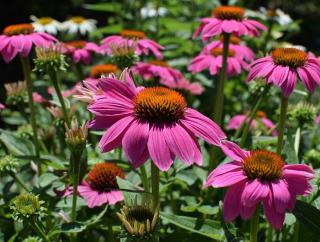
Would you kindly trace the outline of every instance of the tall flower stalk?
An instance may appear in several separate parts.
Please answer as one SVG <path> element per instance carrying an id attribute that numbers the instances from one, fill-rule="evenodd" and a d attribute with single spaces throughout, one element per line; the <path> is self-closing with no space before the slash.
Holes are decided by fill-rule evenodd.
<path id="1" fill-rule="evenodd" d="M 31 124 L 33 131 L 33 137 L 35 148 L 35 152 L 36 158 L 39 158 L 39 144 L 37 127 L 36 118 L 35 107 L 34 109 L 32 94 L 33 90 L 33 86 L 31 78 L 31 73 L 30 62 L 28 58 L 21 55 L 20 54 L 20 58 L 22 66 L 24 77 L 26 81 L 27 85 L 28 101 L 30 112 L 30 116 Z"/>
<path id="2" fill-rule="evenodd" d="M 251 219 L 250 230 L 250 242 L 258 242 L 258 238 L 259 222 L 259 218 L 260 210 L 258 206 L 256 209 L 256 210 L 253 215 Z"/>
<path id="3" fill-rule="evenodd" d="M 220 76 L 216 89 L 216 97 L 214 109 L 214 119 L 218 125 L 221 125 L 223 117 L 223 113 L 224 93 L 224 87 L 227 75 L 227 62 L 229 45 L 230 35 L 229 33 L 223 33 L 223 51 L 222 55 L 223 57 L 222 68 L 220 72 Z"/>
<path id="4" fill-rule="evenodd" d="M 282 150 L 284 134 L 286 118 L 287 109 L 288 105 L 288 98 L 283 95 L 281 95 L 281 102 L 280 113 L 279 128 L 278 137 L 276 153 L 280 155 Z"/>
<path id="5" fill-rule="evenodd" d="M 153 211 L 155 211 L 158 207 L 160 203 L 159 188 L 160 182 L 160 178 L 159 173 L 160 173 L 158 168 L 152 161 L 151 164 L 152 189 L 153 205 Z"/>
<path id="6" fill-rule="evenodd" d="M 66 71 L 67 64 L 65 60 L 65 56 L 61 53 L 61 46 L 58 45 L 54 46 L 55 45 L 47 47 L 37 47 L 36 52 L 37 58 L 34 60 L 35 64 L 35 70 L 39 72 L 44 75 L 45 74 L 49 75 L 60 103 L 63 112 L 64 119 L 69 129 L 71 124 L 66 106 L 61 91 L 59 83 L 58 76 L 59 71 Z"/>

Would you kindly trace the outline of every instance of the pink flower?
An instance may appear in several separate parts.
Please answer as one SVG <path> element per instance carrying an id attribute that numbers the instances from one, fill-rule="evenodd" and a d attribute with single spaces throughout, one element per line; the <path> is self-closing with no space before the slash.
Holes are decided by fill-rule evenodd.
<path id="1" fill-rule="evenodd" d="M 220 48 L 215 48 L 213 49 L 204 49 L 199 55 L 192 59 L 192 61 L 188 68 L 188 70 L 194 73 L 200 72 L 208 68 L 211 75 L 215 75 L 219 72 L 222 67 L 222 62 L 223 58 L 222 53 L 222 49 Z M 231 49 L 228 50 L 227 67 L 227 73 L 229 76 L 237 74 L 240 74 L 242 68 L 245 69 L 247 68 L 247 65 L 237 53 Z"/>
<path id="2" fill-rule="evenodd" d="M 86 65 L 90 64 L 92 55 L 93 53 L 97 53 L 102 54 L 102 53 L 98 45 L 94 43 L 80 40 L 76 41 L 73 41 L 64 43 L 63 50 L 64 53 L 69 55 L 71 56 L 74 63 L 78 63 L 82 61 Z"/>
<path id="3" fill-rule="evenodd" d="M 230 38 L 230 40 L 229 49 L 233 50 L 239 57 L 247 62 L 251 62 L 253 61 L 255 56 L 252 50 L 246 46 L 240 44 L 241 39 L 237 37 L 232 35 Z M 220 40 L 216 40 L 205 46 L 201 52 L 202 53 L 209 53 L 210 51 L 211 50 L 217 48 L 223 48 L 223 36 Z"/>
<path id="4" fill-rule="evenodd" d="M 202 157 L 200 148 L 196 139 L 196 135 L 210 143 L 218 146 L 222 140 L 226 138 L 221 128 L 210 119 L 193 109 L 187 107 L 186 101 L 178 92 L 162 87 L 137 88 L 127 72 L 122 75 L 126 78 L 122 81 L 111 78 L 100 78 L 101 95 L 95 95 L 93 101 L 88 108 L 95 116 L 89 127 L 98 129 L 109 128 L 100 141 L 99 145 L 101 152 L 107 152 L 121 146 L 135 169 L 141 165 L 150 157 L 157 167 L 163 171 L 167 171 L 171 166 L 176 156 L 187 165 L 197 164 L 202 165 Z"/>
<path id="5" fill-rule="evenodd" d="M 5 107 L 1 102 L 0 104 L 0 111 L 4 109 L 5 109 Z"/>
<path id="6" fill-rule="evenodd" d="M 316 123 L 319 124 L 320 124 L 320 115 L 318 115 L 316 119 Z"/>
<path id="7" fill-rule="evenodd" d="M 271 56 L 260 58 L 253 62 L 250 66 L 250 71 L 248 77 L 248 82 L 256 78 L 266 78 L 266 82 L 270 84 L 272 83 L 281 88 L 283 95 L 287 97 L 291 94 L 295 87 L 298 77 L 302 81 L 303 85 L 307 88 L 309 92 L 313 92 L 316 86 L 320 84 L 320 62 L 316 58 L 312 57 L 303 51 L 295 48 L 276 48 L 271 54 Z"/>
<path id="8" fill-rule="evenodd" d="M 212 171 L 207 179 L 206 186 L 211 186 L 217 188 L 224 187 L 228 187 L 223 203 L 224 217 L 226 221 L 233 221 L 239 214 L 243 220 L 249 219 L 255 211 L 257 205 L 262 202 L 265 215 L 270 224 L 276 229 L 280 229 L 283 225 L 286 210 L 293 211 L 297 195 L 306 195 L 310 194 L 312 187 L 309 182 L 314 176 L 313 170 L 308 166 L 304 164 L 287 164 L 283 161 L 282 157 L 272 152 L 264 150 L 245 151 L 232 142 L 226 141 L 222 141 L 222 148 L 225 154 L 234 161 L 222 164 Z"/>
<path id="9" fill-rule="evenodd" d="M 49 46 L 53 42 L 58 41 L 54 37 L 46 33 L 34 32 L 34 27 L 30 24 L 17 24 L 15 25 L 11 25 L 5 28 L 2 35 L 0 35 L 0 51 L 5 62 L 8 63 L 18 54 L 20 54 L 25 57 L 29 55 L 33 45 L 38 46 Z"/>
<path id="10" fill-rule="evenodd" d="M 122 192 L 118 188 L 116 177 L 124 178 L 125 176 L 121 168 L 113 163 L 108 163 L 102 162 L 104 163 L 99 163 L 95 164 L 93 168 L 90 171 L 88 175 L 87 180 L 82 183 L 83 184 L 78 186 L 78 192 L 86 201 L 89 208 L 100 206 L 104 204 L 108 204 L 113 205 L 120 201 L 124 199 Z"/>
<path id="11" fill-rule="evenodd" d="M 259 30 L 266 31 L 267 28 L 262 24 L 254 20 L 251 20 L 244 17 L 245 12 L 243 8 L 234 6 L 222 6 L 215 8 L 212 12 L 213 17 L 204 18 L 202 19 L 199 27 L 198 27 L 193 35 L 193 39 L 199 35 L 201 35 L 203 41 L 207 41 L 212 37 L 218 35 L 222 33 L 228 33 L 233 34 L 239 36 L 244 35 L 255 36 L 259 36 Z"/>
<path id="12" fill-rule="evenodd" d="M 275 125 L 272 121 L 267 118 L 265 113 L 261 111 L 259 111 L 258 110 L 256 119 L 252 121 L 251 126 L 251 128 L 256 128 L 260 122 L 268 129 L 274 130 L 275 129 Z M 234 130 L 235 130 L 239 129 L 244 120 L 245 120 L 246 116 L 245 114 L 240 114 L 242 115 L 237 115 L 231 118 L 228 123 L 227 128 L 227 129 Z M 273 136 L 277 136 L 277 131 L 273 131 L 272 134 Z M 249 120 L 249 118 L 247 118 L 247 123 Z"/>
<path id="13" fill-rule="evenodd" d="M 112 46 L 122 46 L 135 47 L 135 53 L 138 55 L 149 55 L 149 51 L 153 53 L 157 59 L 162 59 L 163 55 L 162 57 L 161 51 L 164 50 L 164 47 L 154 41 L 150 39 L 146 38 L 144 32 L 132 30 L 124 30 L 119 34 L 121 35 L 113 35 L 106 38 L 102 40 L 101 50 L 102 48 L 108 55 L 112 54 Z"/>
<path id="14" fill-rule="evenodd" d="M 45 103 L 49 101 L 43 97 L 37 92 L 33 92 L 32 94 L 33 102 L 38 103 Z"/>
<path id="15" fill-rule="evenodd" d="M 171 87 L 177 89 L 185 90 L 189 92 L 194 95 L 200 95 L 204 90 L 203 86 L 198 82 L 192 82 L 192 83 L 187 80 L 183 78 L 179 80 L 178 79 L 176 86 Z"/>

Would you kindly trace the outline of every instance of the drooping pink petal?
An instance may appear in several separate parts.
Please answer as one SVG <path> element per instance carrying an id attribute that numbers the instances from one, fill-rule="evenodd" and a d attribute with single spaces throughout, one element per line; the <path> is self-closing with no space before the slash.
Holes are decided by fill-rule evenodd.
<path id="1" fill-rule="evenodd" d="M 173 164 L 173 160 L 172 155 L 163 135 L 163 126 L 161 126 L 153 125 L 149 132 L 148 148 L 150 156 L 152 160 L 161 171 L 167 171 L 171 166 Z"/>
<path id="2" fill-rule="evenodd" d="M 264 211 L 265 214 L 267 219 L 274 229 L 281 229 L 283 225 L 285 216 L 285 212 L 282 212 L 280 213 L 276 211 L 275 204 L 273 197 L 273 193 L 270 192 L 268 196 L 264 201 L 263 203 Z"/>
<path id="3" fill-rule="evenodd" d="M 279 213 L 285 212 L 285 211 L 287 207 L 290 199 L 290 194 L 286 183 L 281 179 L 280 179 L 270 182 L 270 184 L 272 188 L 274 205 L 276 211 Z"/>
<path id="4" fill-rule="evenodd" d="M 229 222 L 233 220 L 239 215 L 241 206 L 240 198 L 244 188 L 245 184 L 245 182 L 244 181 L 230 187 L 229 187 L 225 195 L 223 205 L 223 213 L 225 221 Z"/>
<path id="5" fill-rule="evenodd" d="M 242 162 L 244 159 L 250 155 L 250 152 L 245 150 L 243 150 L 236 144 L 232 142 L 225 140 L 222 141 L 220 146 L 223 151 L 227 156 L 236 161 Z"/>
<path id="6" fill-rule="evenodd" d="M 149 135 L 149 124 L 144 122 L 141 122 L 136 120 L 134 121 L 133 121 L 129 128 L 124 135 L 122 142 L 123 147 L 126 155 L 133 166 L 135 168 L 139 167 L 141 165 L 148 159 L 149 155 L 148 151 L 147 146 Z"/>
<path id="7" fill-rule="evenodd" d="M 99 143 L 99 147 L 102 153 L 103 152 L 107 152 L 115 148 L 119 147 L 122 143 L 122 139 L 126 131 L 131 124 L 134 120 L 134 117 L 130 116 L 122 119 L 117 122 L 110 127 L 106 132 L 101 139 Z"/>
<path id="8" fill-rule="evenodd" d="M 248 181 L 243 191 L 241 199 L 243 206 L 250 207 L 255 206 L 260 202 L 267 197 L 270 191 L 269 185 L 267 183 L 257 180 L 259 179 L 253 179 L 255 180 Z"/>

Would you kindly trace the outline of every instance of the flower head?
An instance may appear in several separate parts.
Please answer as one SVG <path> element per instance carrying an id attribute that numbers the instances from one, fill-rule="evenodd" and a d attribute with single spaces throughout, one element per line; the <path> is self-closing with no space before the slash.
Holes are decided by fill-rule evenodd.
<path id="1" fill-rule="evenodd" d="M 316 117 L 316 109 L 312 104 L 303 102 L 299 102 L 298 104 L 294 105 L 289 105 L 287 114 L 289 119 L 291 120 L 295 120 L 299 123 L 298 124 L 304 125 L 302 124 L 313 124 Z"/>
<path id="2" fill-rule="evenodd" d="M 103 76 L 107 76 L 112 73 L 116 73 L 115 74 L 119 72 L 119 67 L 113 64 L 99 64 L 94 66 L 93 66 L 90 71 L 90 77 L 93 78 L 97 79 Z"/>
<path id="3" fill-rule="evenodd" d="M 0 174 L 4 174 L 8 172 L 10 173 L 11 172 L 15 173 L 17 168 L 19 165 L 18 159 L 10 155 L 6 155 L 8 156 L 1 157 L 0 160 Z"/>
<path id="4" fill-rule="evenodd" d="M 71 127 L 69 129 L 66 124 L 65 126 L 66 130 L 65 134 L 66 142 L 71 148 L 71 150 L 78 150 L 82 151 L 84 148 L 85 147 L 88 133 L 87 123 L 85 121 L 80 127 L 76 119 L 73 119 L 71 123 Z"/>
<path id="5" fill-rule="evenodd" d="M 256 60 L 250 66 L 250 71 L 248 77 L 248 82 L 256 78 L 265 78 L 267 83 L 272 83 L 281 88 L 283 95 L 287 97 L 291 94 L 295 87 L 298 78 L 302 81 L 303 85 L 307 88 L 309 92 L 313 92 L 316 86 L 320 84 L 320 62 L 315 58 L 301 50 L 294 48 L 276 48 L 270 55 Z"/>
<path id="6" fill-rule="evenodd" d="M 263 150 L 245 151 L 232 142 L 223 141 L 221 146 L 226 155 L 232 159 L 232 162 L 221 165 L 211 172 L 207 179 L 206 186 L 221 187 L 229 187 L 224 199 L 224 217 L 226 221 L 232 221 L 239 215 L 246 220 L 250 218 L 254 212 L 258 204 L 262 202 L 267 220 L 276 229 L 280 229 L 283 224 L 286 210 L 293 211 L 297 195 L 307 195 L 311 192 L 312 188 L 309 182 L 314 176 L 314 172 L 309 166 L 302 164 L 286 164 L 281 156 L 271 151 Z"/>
<path id="7" fill-rule="evenodd" d="M 239 37 L 232 35 L 230 37 L 229 49 L 235 52 L 238 57 L 249 63 L 253 61 L 255 56 L 253 51 L 248 47 L 242 44 L 241 45 L 241 40 Z M 201 53 L 207 53 L 211 51 L 209 50 L 216 49 L 221 49 L 222 51 L 223 45 L 223 36 L 221 36 L 219 40 L 212 41 L 212 42 L 208 44 L 202 49 Z"/>
<path id="8" fill-rule="evenodd" d="M 34 27 L 30 24 L 18 24 L 12 25 L 6 27 L 3 31 L 2 35 L 0 35 L 0 51 L 5 62 L 7 63 L 11 61 L 17 54 L 19 54 L 25 57 L 29 55 L 33 45 L 38 46 L 47 46 L 51 44 L 50 43 L 58 41 L 54 37 L 48 34 L 44 33 L 40 33 L 34 32 Z"/>
<path id="9" fill-rule="evenodd" d="M 154 41 L 150 39 L 146 38 L 145 33 L 140 31 L 132 30 L 122 30 L 119 35 L 113 35 L 106 38 L 102 40 L 102 43 L 101 48 L 110 55 L 112 52 L 111 47 L 114 46 L 126 46 L 130 47 L 133 46 L 137 55 L 143 55 L 141 54 L 148 55 L 151 51 L 153 55 L 154 54 L 157 59 L 161 59 L 163 57 L 161 53 L 161 52 L 165 48 Z"/>
<path id="10" fill-rule="evenodd" d="M 19 221 L 23 221 L 32 217 L 40 217 L 44 216 L 46 209 L 42 205 L 44 202 L 40 200 L 38 196 L 33 194 L 34 193 L 25 193 L 19 195 L 12 200 L 11 203 L 10 207 L 13 212 L 12 216 L 15 220 Z"/>
<path id="11" fill-rule="evenodd" d="M 51 17 L 43 17 L 37 18 L 37 17 L 33 15 L 29 17 L 33 22 L 31 23 L 34 28 L 36 32 L 46 32 L 50 34 L 56 35 L 58 32 L 60 28 L 61 23 Z"/>
<path id="12" fill-rule="evenodd" d="M 136 201 L 132 204 L 125 204 L 121 210 L 117 215 L 121 222 L 126 232 L 127 237 L 132 237 L 130 236 L 138 237 L 147 241 L 153 241 L 152 238 L 157 226 L 159 217 L 159 211 L 158 207 L 154 212 L 152 208 L 152 203 L 146 201 L 140 205 Z"/>
<path id="13" fill-rule="evenodd" d="M 119 190 L 116 177 L 124 178 L 125 175 L 122 169 L 118 166 L 116 164 L 103 162 L 104 163 L 99 163 L 95 164 L 88 174 L 87 180 L 82 183 L 78 188 L 78 192 L 87 202 L 89 208 L 100 206 L 104 204 L 108 204 L 112 205 L 118 202 L 123 200 L 123 196 L 121 191 Z"/>
<path id="14" fill-rule="evenodd" d="M 43 74 L 48 74 L 49 72 L 56 71 L 54 72 L 61 71 L 65 71 L 68 66 L 68 65 L 65 59 L 65 55 L 62 54 L 62 46 L 58 44 L 56 45 L 51 45 L 47 47 L 36 47 L 36 59 L 34 59 L 35 66 L 35 70 Z"/>
<path id="15" fill-rule="evenodd" d="M 243 8 L 235 6 L 222 6 L 215 8 L 212 12 L 213 16 L 201 19 L 200 25 L 196 30 L 193 36 L 194 38 L 201 34 L 202 40 L 205 41 L 209 40 L 211 37 L 219 35 L 222 33 L 226 33 L 233 34 L 239 36 L 244 35 L 255 36 L 259 36 L 259 30 L 266 31 L 266 27 L 262 24 L 254 20 L 248 19 L 245 16 L 245 11 Z"/>
<path id="16" fill-rule="evenodd" d="M 7 83 L 6 82 L 5 86 L 7 97 L 6 103 L 10 105 L 18 105 L 24 103 L 26 99 L 27 93 L 27 89 L 26 82 L 24 81 L 17 81 L 19 82 Z"/>
<path id="17" fill-rule="evenodd" d="M 206 69 L 209 69 L 210 75 L 214 75 L 218 73 L 222 67 L 223 55 L 223 49 L 219 47 L 209 49 L 207 45 L 199 55 L 192 59 L 192 63 L 188 66 L 188 70 L 194 73 L 200 72 Z M 240 74 L 241 69 L 247 69 L 247 64 L 244 60 L 242 55 L 240 55 L 234 50 L 230 48 L 227 54 L 228 55 L 227 60 L 227 74 L 231 76 L 231 75 Z"/>
<path id="18" fill-rule="evenodd" d="M 93 53 L 101 53 L 100 49 L 98 45 L 92 42 L 87 42 L 82 40 L 79 40 L 75 41 L 65 42 L 63 46 L 63 53 L 64 53 L 71 56 L 74 63 L 77 63 L 82 62 L 87 65 L 91 62 L 91 57 Z"/>
<path id="19" fill-rule="evenodd" d="M 218 146 L 223 139 L 225 139 L 225 135 L 218 125 L 211 120 L 195 110 L 187 107 L 184 97 L 176 91 L 163 87 L 136 87 L 129 74 L 125 71 L 124 75 L 125 79 L 121 81 L 111 78 L 104 78 L 100 79 L 101 95 L 96 95 L 93 101 L 87 108 L 95 115 L 95 119 L 90 123 L 90 128 L 109 128 L 100 141 L 99 145 L 101 152 L 107 152 L 122 145 L 129 160 L 135 168 L 140 166 L 150 157 L 155 164 L 160 170 L 165 171 L 170 168 L 176 156 L 182 161 L 188 165 L 195 163 L 201 166 L 202 162 L 202 157 L 199 145 L 196 139 L 196 135 L 202 138 L 210 143 Z"/>
<path id="20" fill-rule="evenodd" d="M 70 18 L 62 23 L 61 24 L 61 30 L 66 31 L 70 34 L 75 34 L 79 32 L 80 32 L 80 34 L 84 35 L 91 32 L 95 30 L 96 28 L 97 21 L 93 19 L 87 19 L 81 16 L 75 16 Z"/>

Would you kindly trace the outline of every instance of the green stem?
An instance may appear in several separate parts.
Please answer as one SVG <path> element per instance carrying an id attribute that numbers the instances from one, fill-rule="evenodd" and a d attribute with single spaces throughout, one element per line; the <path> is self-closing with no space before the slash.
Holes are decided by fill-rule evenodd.
<path id="1" fill-rule="evenodd" d="M 214 116 L 213 118 L 219 126 L 222 124 L 224 96 L 224 85 L 226 80 L 227 74 L 227 64 L 228 52 L 229 46 L 230 34 L 226 33 L 223 33 L 223 58 L 222 67 L 220 72 L 220 76 L 216 89 L 216 100 L 214 108 Z"/>
<path id="2" fill-rule="evenodd" d="M 240 135 L 242 131 L 245 126 L 245 123 L 246 125 L 248 119 L 252 112 L 251 109 L 250 111 L 246 113 L 245 117 L 240 126 L 236 131 L 235 135 L 234 136 L 234 140 L 238 139 L 238 138 Z"/>
<path id="3" fill-rule="evenodd" d="M 52 81 L 54 87 L 60 103 L 61 107 L 63 111 L 64 119 L 68 127 L 70 128 L 71 124 L 68 113 L 63 97 L 61 93 L 61 91 L 58 80 L 57 72 L 53 71 L 55 72 L 50 73 L 50 77 Z"/>
<path id="4" fill-rule="evenodd" d="M 272 242 L 273 240 L 273 230 L 271 225 L 269 224 L 267 231 L 267 237 L 266 242 Z"/>
<path id="5" fill-rule="evenodd" d="M 158 207 L 160 205 L 159 188 L 160 183 L 159 170 L 151 160 L 151 170 L 152 188 L 153 206 L 153 210 L 155 211 Z"/>
<path id="6" fill-rule="evenodd" d="M 288 103 L 288 99 L 284 96 L 282 94 L 281 99 L 280 117 L 279 124 L 278 140 L 277 147 L 277 153 L 280 154 L 281 154 L 283 139 L 284 135 L 285 123 L 286 119 L 286 115 Z"/>
<path id="7" fill-rule="evenodd" d="M 140 174 L 142 183 L 144 190 L 144 191 L 149 192 L 149 187 L 147 174 L 146 169 L 144 163 L 142 166 L 141 164 L 140 170 Z"/>
<path id="8" fill-rule="evenodd" d="M 30 192 L 30 190 L 24 183 L 16 174 L 12 172 L 10 175 L 14 178 L 14 179 L 25 191 Z"/>
<path id="9" fill-rule="evenodd" d="M 82 152 L 78 152 L 80 153 L 75 153 L 71 154 L 70 161 L 70 163 L 73 167 L 73 184 L 72 203 L 72 212 L 71 216 L 73 222 L 74 221 L 76 220 L 76 214 L 77 200 L 78 194 L 77 190 L 78 186 L 80 173 L 81 163 L 81 156 Z"/>
<path id="10" fill-rule="evenodd" d="M 83 69 L 81 63 L 77 63 L 76 65 L 75 63 L 75 67 L 78 75 L 78 79 L 80 79 L 77 81 L 81 81 L 84 80 L 84 76 Z"/>
<path id="11" fill-rule="evenodd" d="M 256 115 L 257 112 L 260 107 L 262 102 L 264 98 L 267 94 L 270 88 L 269 84 L 268 86 L 266 86 L 264 90 L 260 96 L 254 107 L 251 112 L 250 115 L 248 122 L 246 122 L 244 130 L 241 138 L 240 145 L 242 147 L 245 145 L 248 133 L 250 129 L 252 121 L 255 119 Z"/>
<path id="12" fill-rule="evenodd" d="M 32 227 L 35 231 L 45 242 L 49 242 L 49 240 L 47 236 L 44 231 L 40 228 L 36 220 L 32 220 L 34 221 L 31 221 L 31 225 Z"/>
<path id="13" fill-rule="evenodd" d="M 294 148 L 297 156 L 298 157 L 300 145 L 301 137 L 301 130 L 300 126 L 299 126 L 296 131 L 294 144 Z"/>
<path id="14" fill-rule="evenodd" d="M 31 124 L 33 131 L 33 136 L 35 148 L 36 155 L 36 159 L 40 157 L 39 151 L 40 153 L 39 147 L 38 134 L 37 129 L 35 109 L 33 103 L 32 93 L 33 91 L 33 86 L 31 78 L 31 74 L 30 63 L 28 57 L 24 57 L 20 55 L 20 60 L 21 62 L 24 75 L 24 79 L 26 80 L 28 96 L 28 100 L 31 118 Z M 39 163 L 39 172 L 41 172 L 41 167 Z"/>
<path id="15" fill-rule="evenodd" d="M 259 226 L 259 216 L 260 210 L 258 206 L 256 209 L 256 210 L 253 215 L 251 219 L 250 230 L 250 242 L 257 242 L 258 240 L 257 241 Z"/>
<path id="16" fill-rule="evenodd" d="M 299 241 L 299 237 L 300 225 L 298 221 L 297 220 L 294 226 L 294 229 L 293 238 L 292 242 L 297 242 Z"/>

